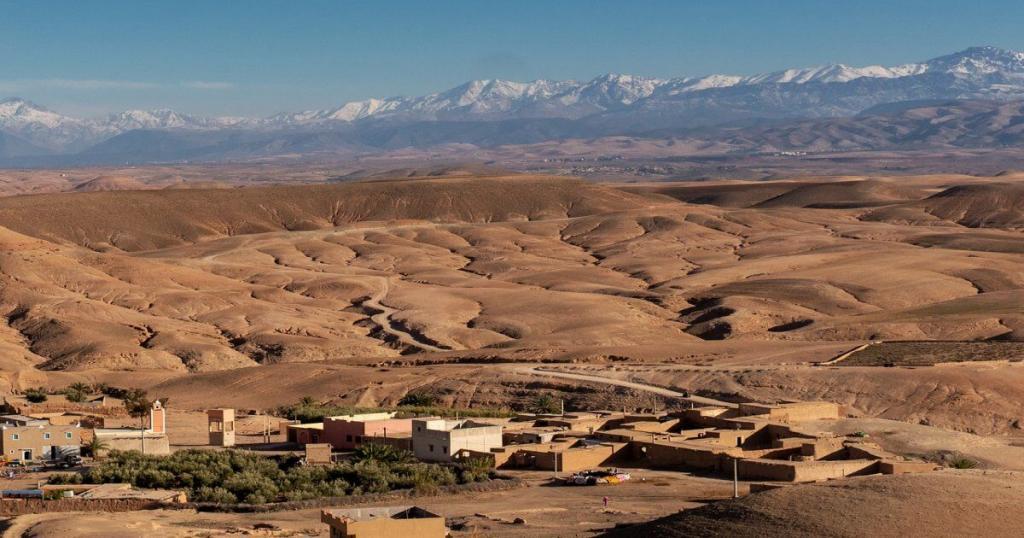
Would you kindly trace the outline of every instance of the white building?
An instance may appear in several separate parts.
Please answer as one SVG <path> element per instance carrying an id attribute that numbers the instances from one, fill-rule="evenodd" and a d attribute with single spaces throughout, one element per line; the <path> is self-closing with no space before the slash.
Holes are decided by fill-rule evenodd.
<path id="1" fill-rule="evenodd" d="M 438 418 L 428 418 L 426 419 L 413 419 L 412 424 L 412 442 L 414 454 L 417 458 L 425 461 L 450 462 L 455 454 L 461 450 L 470 450 L 480 452 L 488 452 L 493 448 L 502 447 L 502 427 L 490 424 L 474 422 L 470 420 L 449 420 Z"/>

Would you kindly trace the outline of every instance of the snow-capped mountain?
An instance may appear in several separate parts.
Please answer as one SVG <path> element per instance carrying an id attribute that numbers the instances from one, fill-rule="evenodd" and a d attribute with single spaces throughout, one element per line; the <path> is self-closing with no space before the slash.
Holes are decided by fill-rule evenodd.
<path id="1" fill-rule="evenodd" d="M 633 134 L 668 129 L 676 130 L 761 118 L 804 118 L 852 116 L 878 105 L 896 102 L 953 99 L 1024 100 L 1024 53 L 989 47 L 975 47 L 923 62 L 890 67 L 880 66 L 853 67 L 840 64 L 787 70 L 747 76 L 715 74 L 709 76 L 661 79 L 619 74 L 603 75 L 588 81 L 536 81 L 474 80 L 443 92 L 417 97 L 376 98 L 344 103 L 334 108 L 281 114 L 263 119 L 198 117 L 169 110 L 132 110 L 98 119 L 79 119 L 65 116 L 18 98 L 0 102 L 0 131 L 37 146 L 61 153 L 76 152 L 113 137 L 126 136 L 137 130 L 205 132 L 229 129 L 250 132 L 291 132 L 344 131 L 349 125 L 361 127 L 344 132 L 373 139 L 345 139 L 350 144 L 430 144 L 452 142 L 483 144 L 512 143 L 502 129 L 477 127 L 473 130 L 452 128 L 451 122 L 549 122 L 511 140 L 517 142 L 527 139 Z M 337 134 L 323 139 L 341 140 Z"/>
<path id="2" fill-rule="evenodd" d="M 370 118 L 424 121 L 445 120 L 480 120 L 534 118 L 578 118 L 606 112 L 645 108 L 664 100 L 680 102 L 690 99 L 716 108 L 716 98 L 743 99 L 743 108 L 756 114 L 758 106 L 785 107 L 790 100 L 794 106 L 788 112 L 795 115 L 828 116 L 848 114 L 882 103 L 884 99 L 973 98 L 997 94 L 1024 97 L 1024 53 L 988 47 L 976 47 L 924 62 L 888 67 L 878 65 L 855 67 L 839 64 L 786 70 L 749 76 L 715 74 L 701 77 L 658 79 L 626 75 L 608 74 L 586 82 L 541 80 L 525 83 L 497 80 L 472 81 L 447 91 L 420 97 L 401 97 L 350 102 L 334 109 L 280 115 L 264 121 L 264 125 L 302 125 L 334 121 L 353 122 Z M 885 89 L 876 99 L 851 99 L 849 93 L 865 95 L 873 84 Z M 821 103 L 807 109 L 806 94 Z M 1006 80 L 1022 81 L 1010 88 L 1005 87 Z M 757 97 L 765 92 L 775 97 Z"/>
<path id="3" fill-rule="evenodd" d="M 38 146 L 56 151 L 81 149 L 105 138 L 138 129 L 219 129 L 248 124 L 253 121 L 245 118 L 204 118 L 179 113 L 168 109 L 144 110 L 131 110 L 97 119 L 79 119 L 63 115 L 23 99 L 12 98 L 0 102 L 0 131 L 15 135 Z"/>
<path id="4" fill-rule="evenodd" d="M 208 118 L 179 113 L 169 109 L 156 109 L 152 110 L 131 110 L 109 116 L 100 120 L 94 120 L 89 123 L 99 130 L 117 133 L 137 129 L 214 129 L 248 125 L 252 120 L 245 118 L 220 117 Z"/>

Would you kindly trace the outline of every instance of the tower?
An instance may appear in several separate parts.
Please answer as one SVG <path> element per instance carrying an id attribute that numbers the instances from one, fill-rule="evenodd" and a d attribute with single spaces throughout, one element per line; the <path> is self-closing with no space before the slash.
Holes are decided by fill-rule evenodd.
<path id="1" fill-rule="evenodd" d="M 150 412 L 150 426 L 147 432 L 156 434 L 165 435 L 166 433 L 166 410 L 158 399 L 157 400 L 153 402 Z"/>
<path id="2" fill-rule="evenodd" d="M 208 419 L 209 444 L 215 446 L 230 447 L 235 445 L 234 409 L 212 409 L 207 411 Z"/>

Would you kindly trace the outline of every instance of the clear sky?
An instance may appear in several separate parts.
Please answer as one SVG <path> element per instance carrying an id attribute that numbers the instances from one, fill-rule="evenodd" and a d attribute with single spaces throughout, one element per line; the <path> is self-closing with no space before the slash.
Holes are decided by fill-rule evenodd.
<path id="1" fill-rule="evenodd" d="M 288 1 L 0 0 L 0 97 L 21 96 L 64 113 L 93 116 L 129 108 L 168 107 L 187 112 L 214 115 L 268 115 L 276 112 L 335 106 L 350 100 L 398 95 L 418 95 L 446 89 L 474 78 L 538 79 L 586 79 L 609 72 L 665 77 L 716 73 L 745 74 L 835 62 L 855 65 L 904 63 L 923 60 L 978 44 L 1024 50 L 1024 2 L 1013 0 L 770 1 L 766 0 L 646 1 L 556 0 Z"/>

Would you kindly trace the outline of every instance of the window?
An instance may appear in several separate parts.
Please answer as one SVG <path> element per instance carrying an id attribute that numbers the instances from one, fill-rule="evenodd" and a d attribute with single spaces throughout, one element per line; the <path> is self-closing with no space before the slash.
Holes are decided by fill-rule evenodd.
<path id="1" fill-rule="evenodd" d="M 346 435 L 346 441 L 348 442 L 352 442 L 353 440 L 353 439 L 352 435 Z"/>
<path id="2" fill-rule="evenodd" d="M 72 439 L 73 435 L 72 432 L 65 432 L 65 435 L 66 439 Z"/>
<path id="3" fill-rule="evenodd" d="M 20 439 L 20 435 L 16 433 L 13 433 L 11 438 L 16 441 Z"/>
<path id="4" fill-rule="evenodd" d="M 434 451 L 434 445 L 432 444 L 430 444 L 428 448 L 431 453 Z"/>
<path id="5" fill-rule="evenodd" d="M 51 438 L 51 434 L 48 432 L 44 432 L 43 437 L 44 440 L 48 440 Z"/>
<path id="6" fill-rule="evenodd" d="M 441 452 L 443 453 L 447 453 L 447 446 L 442 446 L 441 448 Z"/>
<path id="7" fill-rule="evenodd" d="M 314 443 L 318 443 L 319 441 L 319 435 L 315 433 L 313 434 L 312 435 L 312 442 Z"/>

